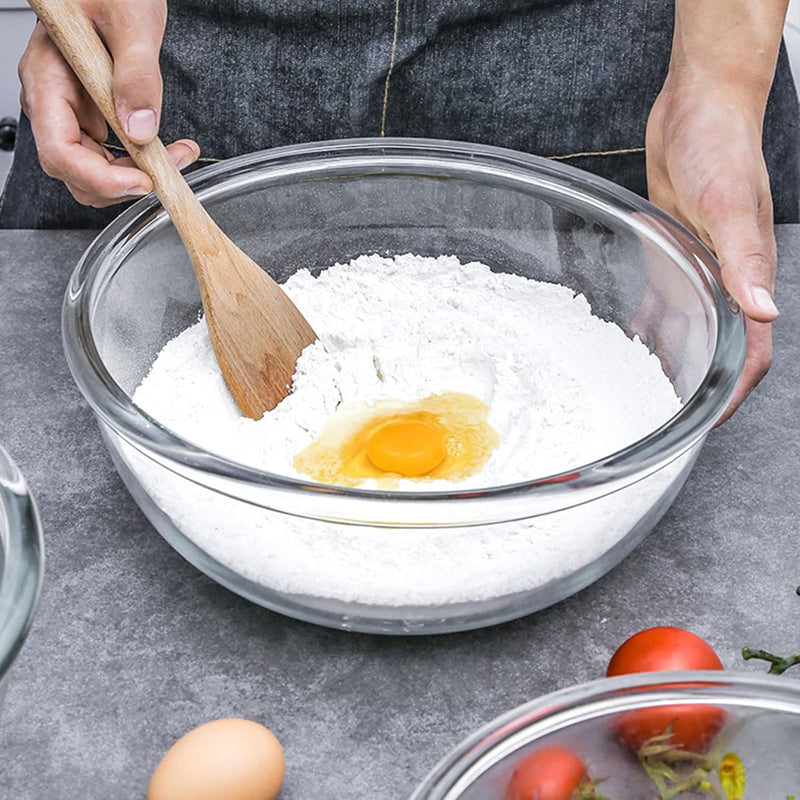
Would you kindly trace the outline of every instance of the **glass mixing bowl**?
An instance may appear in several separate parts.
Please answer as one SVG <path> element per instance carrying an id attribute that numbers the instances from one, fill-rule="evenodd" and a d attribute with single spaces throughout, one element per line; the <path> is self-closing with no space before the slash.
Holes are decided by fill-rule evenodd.
<path id="1" fill-rule="evenodd" d="M 43 545 L 38 514 L 23 477 L 7 453 L 0 446 L 0 707 L 7 687 L 8 673 L 25 639 L 32 621 L 39 596 L 43 572 Z"/>
<path id="2" fill-rule="evenodd" d="M 759 800 L 782 800 L 800 795 L 800 760 L 797 756 L 797 743 L 800 732 L 800 682 L 783 676 L 763 676 L 723 671 L 680 671 L 641 673 L 596 681 L 548 694 L 503 715 L 461 743 L 433 769 L 411 796 L 411 800 L 528 800 L 515 791 L 525 782 L 511 776 L 527 771 L 523 765 L 538 761 L 543 765 L 537 781 L 563 776 L 564 763 L 549 747 L 563 748 L 579 758 L 598 793 L 615 800 L 651 800 L 655 797 L 752 798 Z M 660 759 L 669 766 L 677 766 L 675 780 L 667 781 L 663 795 L 635 754 L 617 735 L 630 730 L 630 722 L 646 719 L 649 711 L 666 708 L 687 718 L 693 716 L 700 730 L 712 737 L 706 746 L 698 748 L 707 759 L 679 762 L 668 753 Z M 677 792 L 675 787 L 699 768 L 704 774 L 695 777 L 709 781 L 705 790 Z M 720 783 L 720 765 L 729 780 L 744 776 L 745 794 L 726 794 Z M 651 749 L 648 767 L 658 767 L 658 759 Z M 562 795 L 542 793 L 542 797 L 570 797 L 569 791 Z"/>
<path id="3" fill-rule="evenodd" d="M 523 483 L 464 491 L 413 493 L 337 488 L 248 468 L 183 440 L 133 404 L 130 398 L 165 343 L 197 320 L 201 301 L 190 262 L 167 216 L 154 197 L 146 197 L 119 216 L 88 248 L 70 281 L 63 309 L 64 348 L 74 378 L 95 411 L 103 437 L 125 484 L 155 527 L 175 549 L 213 579 L 258 603 L 294 617 L 339 628 L 382 633 L 433 633 L 479 627 L 521 616 L 556 602 L 592 582 L 625 557 L 652 528 L 680 490 L 706 435 L 729 401 L 743 365 L 745 339 L 742 315 L 720 288 L 718 268 L 711 254 L 683 228 L 639 197 L 586 173 L 532 156 L 494 148 L 452 142 L 376 139 L 309 144 L 251 154 L 197 171 L 189 183 L 224 231 L 279 282 L 302 267 L 323 267 L 367 253 L 449 255 L 485 263 L 494 270 L 564 284 L 587 296 L 595 314 L 640 337 L 659 357 L 684 405 L 671 421 L 622 450 L 559 475 L 533 475 Z"/>

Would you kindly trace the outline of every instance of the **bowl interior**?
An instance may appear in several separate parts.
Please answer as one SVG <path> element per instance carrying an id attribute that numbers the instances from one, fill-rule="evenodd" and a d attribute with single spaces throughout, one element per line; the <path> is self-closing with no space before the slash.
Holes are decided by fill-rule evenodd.
<path id="1" fill-rule="evenodd" d="M 195 178 L 195 189 L 223 230 L 279 282 L 303 267 L 318 270 L 365 253 L 438 255 L 454 254 L 464 261 L 480 260 L 495 270 L 566 285 L 586 296 L 595 314 L 620 326 L 631 336 L 638 335 L 659 358 L 683 402 L 708 389 L 709 368 L 721 350 L 736 373 L 738 352 L 720 337 L 722 315 L 726 340 L 739 322 L 715 283 L 713 258 L 684 231 L 628 192 L 565 167 L 530 158 L 521 164 L 495 156 L 480 159 L 480 152 L 397 146 L 393 151 L 385 143 L 347 150 L 315 150 L 260 154 L 211 169 Z M 166 342 L 198 319 L 200 298 L 188 258 L 165 214 L 145 200 L 110 227 L 83 266 L 91 286 L 88 313 L 89 345 L 106 380 L 129 398 Z"/>
<path id="2" fill-rule="evenodd" d="M 134 406 L 131 396 L 167 341 L 197 320 L 201 302 L 189 260 L 170 222 L 153 197 L 130 207 L 95 240 L 76 269 L 66 295 L 63 316 L 65 350 L 74 378 L 93 407 L 120 474 L 152 523 L 177 550 L 214 579 L 269 608 L 334 627 L 385 633 L 429 633 L 472 628 L 517 617 L 553 603 L 587 585 L 629 553 L 665 512 L 692 466 L 706 434 L 729 400 L 744 361 L 744 330 L 741 316 L 721 292 L 714 258 L 689 233 L 640 198 L 585 173 L 519 153 L 450 142 L 379 139 L 310 144 L 253 154 L 198 171 L 189 182 L 224 231 L 279 282 L 301 269 L 319 270 L 363 254 L 455 255 L 463 261 L 480 260 L 494 270 L 564 284 L 585 295 L 597 316 L 615 323 L 657 353 L 684 406 L 668 423 L 614 454 L 557 476 L 534 475 L 510 485 L 422 492 L 333 487 L 250 468 L 187 442 Z"/>
<path id="3" fill-rule="evenodd" d="M 732 673 L 696 672 L 675 672 L 630 676 L 595 682 L 548 695 L 505 715 L 471 737 L 442 761 L 412 796 L 412 800 L 507 800 L 507 790 L 516 769 L 550 746 L 565 748 L 579 757 L 605 797 L 646 800 L 659 795 L 658 788 L 633 751 L 620 740 L 619 732 L 633 721 L 639 723 L 654 711 L 694 716 L 697 720 L 720 719 L 722 726 L 707 746 L 696 750 L 708 759 L 681 762 L 666 758 L 682 780 L 699 767 L 706 771 L 709 782 L 720 792 L 719 764 L 729 752 L 739 758 L 746 779 L 747 797 L 782 798 L 795 795 L 800 787 L 800 761 L 792 744 L 800 733 L 800 685 L 797 681 Z M 722 794 L 686 792 L 669 796 L 726 797 Z M 548 758 L 543 768 L 558 771 L 558 763 Z"/>

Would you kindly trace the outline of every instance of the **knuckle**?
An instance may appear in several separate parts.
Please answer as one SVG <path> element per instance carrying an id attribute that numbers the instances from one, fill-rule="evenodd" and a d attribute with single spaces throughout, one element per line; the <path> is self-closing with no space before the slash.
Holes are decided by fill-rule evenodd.
<path id="1" fill-rule="evenodd" d="M 725 207 L 729 205 L 727 194 L 716 181 L 711 181 L 703 187 L 698 197 L 698 208 L 703 216 L 707 217 L 716 215 L 721 207 Z"/>
<path id="2" fill-rule="evenodd" d="M 100 175 L 93 173 L 83 177 L 82 184 L 85 191 L 96 199 L 108 200 L 114 198 L 118 193 L 114 190 L 113 181 L 106 175 Z"/>
<path id="3" fill-rule="evenodd" d="M 81 184 L 85 191 L 93 196 L 96 200 L 106 205 L 124 201 L 129 199 L 128 192 L 133 179 L 127 174 L 130 170 L 116 168 L 113 162 L 108 162 L 81 176 Z"/>
<path id="4" fill-rule="evenodd" d="M 75 200 L 82 205 L 98 209 L 107 207 L 118 201 L 116 198 L 108 198 L 67 183 L 67 187 Z"/>
<path id="5" fill-rule="evenodd" d="M 115 96 L 119 99 L 124 99 L 129 96 L 141 96 L 145 94 L 150 94 L 161 89 L 161 76 L 157 63 L 151 63 L 140 60 L 135 61 L 123 66 L 114 73 L 114 86 Z"/>
<path id="6" fill-rule="evenodd" d="M 132 3 L 128 0 L 104 0 L 100 3 L 95 0 L 85 0 L 84 5 L 90 9 L 89 14 L 99 27 L 104 28 L 114 26 L 137 33 L 142 32 L 149 37 L 154 32 L 162 33 L 166 25 L 167 17 L 167 4 L 165 0 L 149 0 L 145 2 Z"/>
<path id="7" fill-rule="evenodd" d="M 63 172 L 60 159 L 48 147 L 39 147 L 37 150 L 38 159 L 42 169 L 48 177 L 59 179 L 63 177 Z"/>
<path id="8" fill-rule="evenodd" d="M 26 80 L 30 62 L 30 47 L 23 52 L 17 66 L 17 73 L 20 83 L 24 86 Z"/>
<path id="9" fill-rule="evenodd" d="M 38 60 L 35 46 L 32 41 L 23 53 L 18 62 L 17 67 L 17 74 L 20 83 L 23 87 L 32 82 L 37 69 Z"/>
<path id="10" fill-rule="evenodd" d="M 31 73 L 37 69 L 43 58 L 47 50 L 50 43 L 49 37 L 45 31 L 41 22 L 38 22 L 32 32 L 27 45 L 20 58 L 17 65 L 17 72 L 21 82 L 25 80 Z"/>
<path id="11" fill-rule="evenodd" d="M 91 206 L 94 198 L 90 195 L 79 188 L 67 183 L 66 184 L 67 188 L 74 199 L 82 205 Z"/>
<path id="12" fill-rule="evenodd" d="M 733 256 L 729 256 L 727 261 L 721 262 L 721 267 L 724 272 L 750 276 L 757 276 L 761 279 L 765 279 L 771 283 L 776 271 L 776 261 L 762 250 L 754 249 L 744 251 Z"/>
<path id="13" fill-rule="evenodd" d="M 772 258 L 765 252 L 760 250 L 755 252 L 751 252 L 745 255 L 744 260 L 750 270 L 765 275 L 771 274 L 775 269 L 775 265 Z"/>
<path id="14" fill-rule="evenodd" d="M 728 230 L 735 219 L 744 225 L 748 225 L 748 221 L 754 225 L 758 218 L 758 203 L 750 182 L 742 175 L 730 174 L 720 178 L 713 179 L 703 186 L 697 196 L 697 208 L 701 221 L 716 228 L 722 226 Z"/>

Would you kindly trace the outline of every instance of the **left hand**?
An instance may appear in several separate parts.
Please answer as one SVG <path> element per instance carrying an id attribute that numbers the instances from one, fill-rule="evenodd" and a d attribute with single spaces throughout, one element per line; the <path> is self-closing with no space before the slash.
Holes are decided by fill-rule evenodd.
<path id="1" fill-rule="evenodd" d="M 768 371 L 772 354 L 771 322 L 779 315 L 773 299 L 777 260 L 769 180 L 761 148 L 761 124 L 764 107 L 757 102 L 748 103 L 741 90 L 732 85 L 721 85 L 699 77 L 687 80 L 685 76 L 679 79 L 668 78 L 652 109 L 647 125 L 646 150 L 649 199 L 693 231 L 718 256 L 725 288 L 739 304 L 747 318 L 747 353 L 744 372 L 733 398 L 720 421 L 728 419 Z"/>

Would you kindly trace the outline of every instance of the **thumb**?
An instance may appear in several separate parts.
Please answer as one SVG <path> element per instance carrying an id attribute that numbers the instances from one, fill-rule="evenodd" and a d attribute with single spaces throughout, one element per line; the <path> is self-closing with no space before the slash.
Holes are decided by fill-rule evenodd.
<path id="1" fill-rule="evenodd" d="M 733 193 L 718 199 L 714 206 L 706 209 L 706 228 L 720 264 L 724 286 L 739 304 L 746 316 L 758 322 L 772 322 L 779 314 L 773 298 L 773 290 L 777 265 L 776 247 L 772 225 L 772 208 L 770 200 L 760 203 L 750 191 Z"/>
<path id="2" fill-rule="evenodd" d="M 166 20 L 166 13 L 161 3 L 114 3 L 113 10 L 98 26 L 114 61 L 113 91 L 117 116 L 126 134 L 135 144 L 145 144 L 155 138 L 159 128 L 162 98 L 162 82 L 158 59 Z"/>

